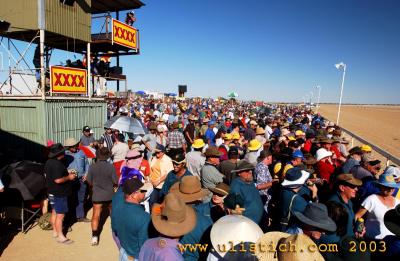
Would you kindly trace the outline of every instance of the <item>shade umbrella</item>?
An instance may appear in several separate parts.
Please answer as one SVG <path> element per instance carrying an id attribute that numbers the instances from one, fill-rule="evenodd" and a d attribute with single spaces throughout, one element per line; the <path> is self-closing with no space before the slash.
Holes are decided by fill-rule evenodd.
<path id="1" fill-rule="evenodd" d="M 238 96 L 239 95 L 235 92 L 230 92 L 230 94 L 229 92 L 227 96 L 230 98 L 237 98 Z"/>
<path id="2" fill-rule="evenodd" d="M 142 135 L 149 133 L 147 129 L 141 121 L 135 118 L 130 117 L 126 116 L 114 116 L 105 123 L 104 127 L 114 129 L 125 132 Z"/>
<path id="3" fill-rule="evenodd" d="M 139 95 L 144 95 L 147 93 L 143 91 L 137 91 L 136 94 Z"/>
<path id="4" fill-rule="evenodd" d="M 79 149 L 82 150 L 87 157 L 88 158 L 96 158 L 96 151 L 93 147 L 89 146 L 79 146 Z"/>
<path id="5" fill-rule="evenodd" d="M 43 164 L 41 164 L 29 161 L 22 161 L 20 162 L 14 163 L 6 166 L 0 170 L 0 177 L 2 181 L 6 187 L 16 189 L 20 192 L 22 197 L 25 201 L 28 200 L 33 200 L 45 187 L 45 181 L 44 168 Z"/>

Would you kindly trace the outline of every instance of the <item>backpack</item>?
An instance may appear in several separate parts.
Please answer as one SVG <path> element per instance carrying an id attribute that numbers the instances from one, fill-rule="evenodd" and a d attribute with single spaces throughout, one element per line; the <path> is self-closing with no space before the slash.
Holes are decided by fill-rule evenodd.
<path id="1" fill-rule="evenodd" d="M 46 230 L 51 230 L 53 229 L 51 224 L 50 221 L 51 217 L 51 213 L 46 213 L 44 214 L 40 217 L 38 221 L 38 225 L 41 229 Z"/>

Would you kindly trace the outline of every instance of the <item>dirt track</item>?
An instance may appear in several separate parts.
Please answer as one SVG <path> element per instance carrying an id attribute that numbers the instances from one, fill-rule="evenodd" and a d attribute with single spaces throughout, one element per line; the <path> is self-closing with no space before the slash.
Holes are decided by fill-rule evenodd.
<path id="1" fill-rule="evenodd" d="M 384 106 L 362 105 L 346 105 L 341 107 L 341 112 L 339 125 L 357 134 L 366 140 L 367 140 L 392 154 L 397 157 L 400 157 L 400 134 L 399 130 L 400 124 L 400 106 Z M 337 105 L 321 105 L 319 110 L 323 116 L 336 123 L 337 111 Z"/>
<path id="2" fill-rule="evenodd" d="M 93 247 L 90 245 L 91 235 L 91 228 L 90 223 L 77 223 L 73 225 L 73 231 L 68 233 L 68 237 L 74 241 L 74 243 L 70 245 L 63 245 L 55 241 L 52 237 L 52 231 L 43 231 L 37 226 L 28 231 L 26 234 L 18 233 L 4 251 L 0 258 L 1 260 L 10 261 L 24 260 L 29 261 L 74 261 L 83 260 L 87 261 L 110 260 L 118 260 L 118 249 L 112 238 L 111 232 L 110 217 L 104 225 L 104 229 L 100 237 L 100 242 L 98 246 Z M 91 218 L 91 211 L 87 216 Z"/>

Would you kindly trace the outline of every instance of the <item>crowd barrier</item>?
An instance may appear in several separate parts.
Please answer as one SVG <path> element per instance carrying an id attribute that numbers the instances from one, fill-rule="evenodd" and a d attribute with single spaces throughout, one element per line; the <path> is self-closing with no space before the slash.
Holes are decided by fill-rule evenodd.
<path id="1" fill-rule="evenodd" d="M 342 131 L 348 134 L 351 138 L 351 147 L 355 146 L 354 145 L 354 139 L 355 139 L 364 144 L 368 145 L 377 153 L 381 155 L 385 158 L 386 158 L 386 166 L 393 164 L 397 166 L 400 166 L 400 159 L 394 156 L 385 150 L 376 145 L 373 144 L 356 134 L 342 127 L 340 127 Z"/>

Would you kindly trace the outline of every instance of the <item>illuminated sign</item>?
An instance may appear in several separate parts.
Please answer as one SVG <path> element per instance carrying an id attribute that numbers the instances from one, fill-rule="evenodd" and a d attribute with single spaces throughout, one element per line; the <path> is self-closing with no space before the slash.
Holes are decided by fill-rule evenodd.
<path id="1" fill-rule="evenodd" d="M 116 43 L 118 44 L 129 48 L 138 50 L 139 49 L 139 45 L 138 41 L 139 39 L 138 34 L 138 30 L 128 25 L 117 20 L 112 19 L 112 44 Z"/>
<path id="2" fill-rule="evenodd" d="M 51 75 L 50 79 L 51 85 L 51 91 L 55 93 L 61 93 L 82 94 L 87 94 L 87 72 L 85 69 L 81 69 L 68 67 L 55 66 L 51 66 L 50 71 L 51 71 L 50 75 Z"/>

